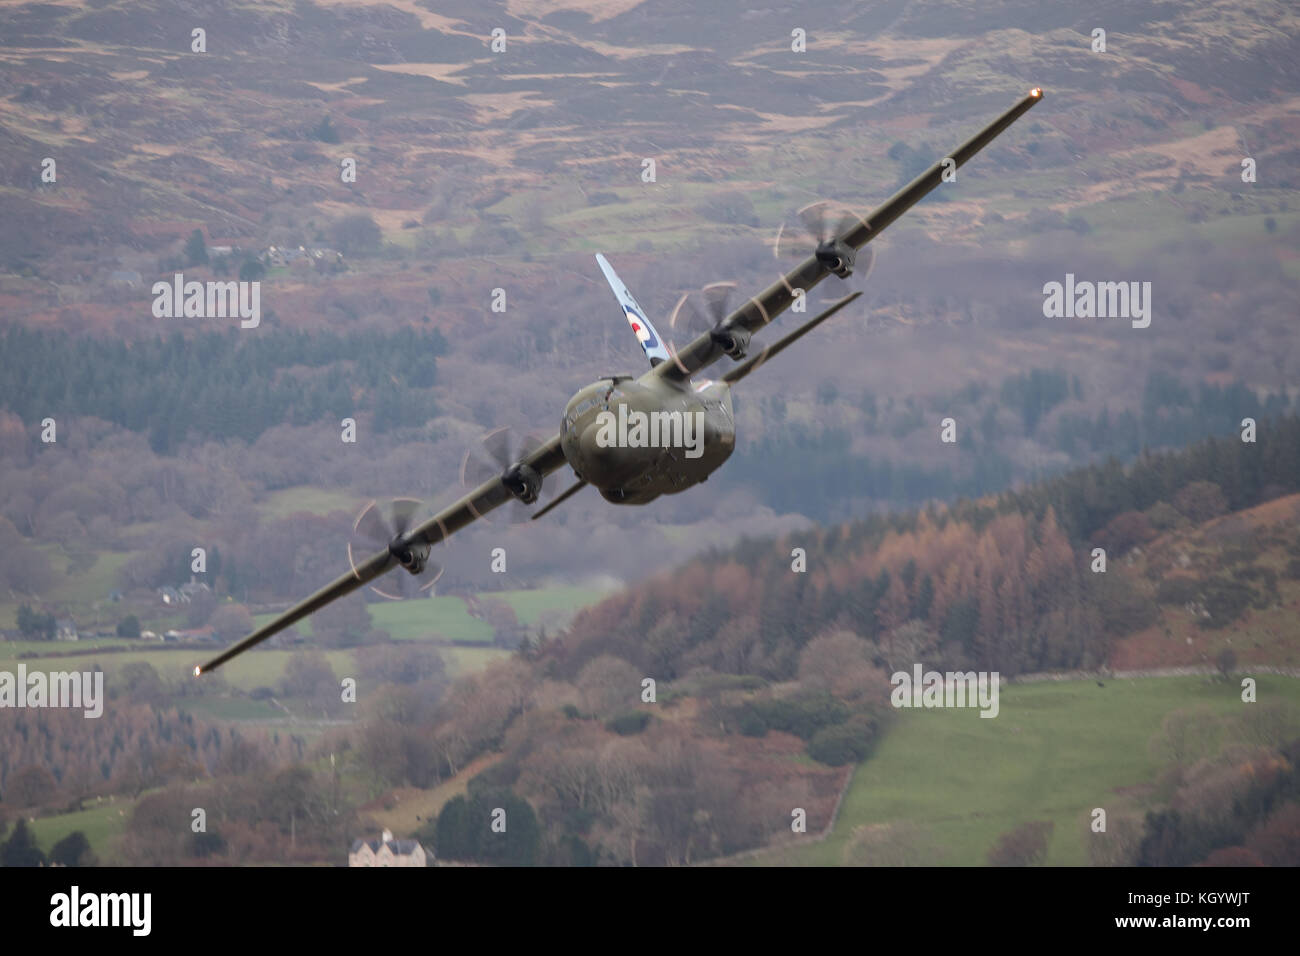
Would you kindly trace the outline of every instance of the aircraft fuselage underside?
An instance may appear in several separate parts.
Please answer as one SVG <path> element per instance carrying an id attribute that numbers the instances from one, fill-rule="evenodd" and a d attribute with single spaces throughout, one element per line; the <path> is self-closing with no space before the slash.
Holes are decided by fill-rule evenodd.
<path id="1" fill-rule="evenodd" d="M 735 446 L 735 428 L 730 389 L 724 382 L 646 383 L 614 375 L 581 389 L 567 404 L 561 427 L 561 449 L 576 474 L 597 488 L 606 500 L 621 504 L 645 504 L 663 494 L 674 494 L 702 482 L 731 456 Z"/>

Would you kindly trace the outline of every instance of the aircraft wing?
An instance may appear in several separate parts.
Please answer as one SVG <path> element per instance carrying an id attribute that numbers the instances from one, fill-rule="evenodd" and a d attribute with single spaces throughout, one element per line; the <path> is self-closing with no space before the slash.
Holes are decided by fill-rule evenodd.
<path id="1" fill-rule="evenodd" d="M 213 669 L 337 599 L 361 587 L 398 566 L 404 547 L 436 544 L 512 498 L 505 474 L 488 480 L 375 555 L 271 621 L 195 671 L 196 675 Z M 1042 91 L 1036 88 L 982 130 L 923 173 L 869 215 L 844 230 L 836 239 L 858 251 L 941 182 L 947 158 L 960 167 L 1041 99 Z M 757 332 L 792 304 L 796 289 L 809 290 L 831 273 L 831 268 L 814 254 L 724 319 L 721 326 Z M 711 333 L 702 334 L 674 356 L 675 361 L 660 361 L 647 374 L 683 380 L 718 360 L 724 352 Z M 784 339 L 732 371 L 728 381 L 736 381 L 852 300 L 846 298 Z M 558 435 L 520 460 L 544 476 L 566 464 Z M 564 495 L 580 489 L 581 482 Z"/>
<path id="2" fill-rule="evenodd" d="M 1017 119 L 1042 99 L 1042 90 L 1037 87 L 970 139 L 938 161 L 870 214 L 845 229 L 836 239 L 858 251 L 941 183 L 948 158 L 959 168 Z M 719 327 L 743 329 L 751 333 L 760 330 L 791 305 L 797 288 L 806 292 L 832 273 L 830 267 L 815 256 L 810 257 L 784 275 L 781 279 L 746 302 L 724 319 Z M 717 361 L 724 353 L 712 333 L 704 333 L 683 347 L 670 362 L 663 362 L 647 373 L 681 381 Z"/>
<path id="3" fill-rule="evenodd" d="M 332 602 L 362 587 L 386 573 L 400 567 L 399 555 L 404 547 L 436 544 L 514 497 L 503 476 L 496 476 L 484 482 L 454 503 L 412 529 L 388 549 L 356 564 L 354 568 L 255 631 L 208 662 L 195 668 L 195 676 L 211 671 L 236 656 L 264 641 Z M 556 435 L 520 460 L 519 464 L 527 465 L 543 476 L 556 471 L 567 463 L 560 446 L 560 437 Z"/>

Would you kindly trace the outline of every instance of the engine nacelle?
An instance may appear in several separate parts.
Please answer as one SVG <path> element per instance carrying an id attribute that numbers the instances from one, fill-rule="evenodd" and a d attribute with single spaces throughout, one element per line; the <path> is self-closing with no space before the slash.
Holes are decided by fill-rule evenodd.
<path id="1" fill-rule="evenodd" d="M 846 278 L 852 273 L 855 262 L 856 252 L 852 247 L 838 239 L 831 239 L 821 242 L 816 248 L 815 257 L 826 269 L 840 278 Z"/>
<path id="2" fill-rule="evenodd" d="M 502 476 L 502 481 L 514 497 L 526 504 L 534 504 L 538 499 L 542 485 L 542 476 L 533 468 L 525 464 L 520 463 L 513 466 Z"/>
<path id="3" fill-rule="evenodd" d="M 752 334 L 748 330 L 741 328 L 716 328 L 710 334 L 712 340 L 721 347 L 726 355 L 734 360 L 738 360 L 745 357 Z"/>
<path id="4" fill-rule="evenodd" d="M 389 551 L 404 569 L 413 575 L 418 575 L 424 571 L 430 554 L 430 545 L 426 543 L 410 544 L 403 545 L 398 540 L 389 545 Z"/>

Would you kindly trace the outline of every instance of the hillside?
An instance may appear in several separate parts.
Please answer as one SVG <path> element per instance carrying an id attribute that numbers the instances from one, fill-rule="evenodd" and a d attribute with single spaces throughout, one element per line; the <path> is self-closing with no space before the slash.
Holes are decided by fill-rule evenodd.
<path id="1" fill-rule="evenodd" d="M 1300 576 L 1295 458 L 1300 445 L 1300 419 L 1289 417 L 1269 422 L 1256 443 L 1214 438 L 1179 452 L 1145 456 L 1126 470 L 1113 460 L 990 499 L 806 531 L 714 552 L 578 615 L 557 665 L 573 674 L 589 656 L 613 648 L 644 669 L 677 674 L 695 665 L 782 680 L 794 677 L 801 649 L 818 634 L 844 628 L 870 641 L 872 658 L 881 668 L 921 659 L 949 669 L 984 668 L 1011 674 L 1110 666 L 1210 663 L 1235 641 L 1239 660 L 1284 665 L 1295 664 L 1295 634 L 1289 624 Z"/>
<path id="2" fill-rule="evenodd" d="M 1256 854 L 1270 826 L 1289 832 L 1295 822 L 1278 809 L 1299 794 L 1293 768 L 1254 783 L 1252 765 L 1275 760 L 1287 768 L 1300 719 L 1295 672 L 1300 641 L 1294 610 L 1300 597 L 1300 493 L 1285 494 L 1262 463 L 1290 446 L 1297 419 L 1274 423 L 1264 446 L 1210 442 L 1124 470 L 1095 467 L 988 502 L 932 513 L 900 515 L 776 541 L 750 540 L 583 611 L 567 632 L 452 688 L 449 709 L 426 729 L 450 765 L 497 756 L 464 776 L 465 796 L 401 794 L 401 802 L 424 811 L 424 833 L 454 858 L 559 862 L 684 863 L 724 858 L 768 844 L 780 848 L 752 859 L 765 863 L 980 864 L 1001 844 L 1017 861 L 1065 864 L 1176 860 L 1153 828 L 1167 805 L 1184 810 L 1182 864 L 1246 843 Z M 958 707 L 934 714 L 890 708 L 890 675 L 917 665 L 940 670 L 991 669 L 1011 678 L 1029 671 L 1090 671 L 1092 678 L 1005 683 L 994 721 Z M 461 816 L 488 800 L 523 800 L 541 830 L 498 857 L 460 842 Z M 1257 812 L 1229 814 L 1210 782 L 1280 795 Z M 1198 464 L 1213 459 L 1237 475 L 1231 498 L 1269 499 L 1230 513 L 1224 490 L 1197 477 Z M 1120 820 L 1108 841 L 1089 840 L 1088 813 L 1103 805 Z M 1156 679 L 1117 672 L 1191 665 L 1201 676 Z M 1244 707 L 1240 678 L 1257 680 L 1260 705 Z M 792 545 L 816 555 L 805 573 L 790 566 Z M 786 817 L 799 806 L 807 811 L 807 831 L 789 832 Z M 840 798 L 846 778 L 810 768 L 858 765 Z M 1196 727 L 1199 744 L 1188 750 L 1184 727 Z M 1096 564 L 1095 545 L 1109 552 L 1104 572 Z M 1150 482 L 1157 473 L 1173 483 L 1167 492 Z M 817 838 L 842 806 L 825 842 Z M 494 705 L 487 725 L 475 715 Z"/>
<path id="3" fill-rule="evenodd" d="M 1012 685 L 1002 695 L 1007 722 L 972 720 L 969 711 L 911 711 L 903 714 L 870 761 L 857 767 L 833 831 L 822 841 L 805 847 L 782 847 L 733 862 L 757 865 L 814 866 L 984 865 L 1000 837 L 1036 820 L 1050 825 L 1041 860 L 1047 866 L 1132 865 L 1140 852 L 1146 813 L 1163 808 L 1177 788 L 1170 781 L 1171 771 L 1193 771 L 1203 782 L 1232 775 L 1236 787 L 1255 770 L 1232 751 L 1234 747 L 1278 746 L 1300 730 L 1300 683 L 1291 678 L 1260 677 L 1261 690 L 1277 706 L 1263 714 L 1244 713 L 1234 684 L 1203 678 L 1108 679 L 1101 688 L 1092 680 Z M 1212 739 L 1196 751 L 1170 761 L 1165 743 L 1171 729 L 1192 721 Z M 1108 833 L 1096 833 L 1090 828 L 1097 806 L 1108 812 Z M 1281 713 L 1291 715 L 1275 735 L 1263 728 Z M 1232 819 L 1230 809 L 1217 804 L 1211 813 L 1219 820 Z M 1278 842 L 1271 845 L 1280 863 L 1286 850 Z"/>
<path id="4" fill-rule="evenodd" d="M 909 134 L 941 139 L 1034 82 L 1061 99 L 1051 118 L 1036 116 L 1032 179 L 1017 178 L 1016 202 L 999 204 L 1010 228 L 1070 168 L 1087 172 L 1052 197 L 1059 211 L 1122 209 L 1183 177 L 1195 192 L 1233 171 L 1240 140 L 1248 137 L 1261 165 L 1286 166 L 1297 93 L 1282 68 L 1297 55 L 1295 11 L 1274 1 L 1111 4 L 1082 16 L 1067 3 L 909 2 L 852 12 L 823 1 L 739 16 L 724 4 L 701 10 L 689 3 L 513 2 L 430 4 L 326 1 L 291 5 L 219 3 L 204 9 L 205 53 L 191 51 L 192 15 L 160 1 L 14 5 L 5 14 L 6 93 L 3 114 L 7 155 L 61 155 L 58 189 L 32 189 L 33 172 L 9 166 L 4 210 L 31 223 L 38 243 L 12 241 L 7 257 L 49 269 L 87 242 L 144 250 L 199 226 L 220 237 L 263 241 L 350 209 L 366 209 L 400 244 L 417 248 L 432 229 L 466 238 L 473 224 L 448 213 L 465 208 L 527 227 L 530 203 L 564 224 L 525 241 L 533 253 L 619 234 L 615 221 L 632 217 L 652 245 L 690 226 L 692 208 L 724 182 L 753 191 L 770 190 L 789 169 L 802 167 L 805 186 L 829 174 L 828 155 L 810 156 L 813 138 L 851 149 L 856 189 L 875 196 L 896 177 L 889 144 Z M 674 197 L 631 200 L 641 156 L 663 154 Z M 555 208 L 556 197 L 525 188 L 558 189 L 561 177 L 588 190 L 628 190 L 608 206 Z M 986 194 L 945 210 L 933 204 L 920 218 L 934 227 L 955 215 L 969 227 L 993 198 Z M 1023 143 L 1000 146 L 978 180 L 993 183 L 995 170 L 1026 172 Z M 353 188 L 339 188 L 337 156 L 359 157 L 363 174 Z M 1092 23 L 1107 22 L 1107 53 L 1091 52 Z M 807 32 L 807 52 L 791 51 L 791 27 Z M 489 47 L 494 27 L 507 35 L 504 52 Z M 334 132 L 311 131 L 328 116 Z M 1225 122 L 1194 129 L 1209 114 Z"/>
<path id="5" fill-rule="evenodd" d="M 113 692 L 134 709 L 115 708 L 97 735 L 52 752 L 32 744 L 68 732 L 49 716 L 0 713 L 2 791 L 11 806 L 39 800 L 41 840 L 92 826 L 106 858 L 126 862 L 313 860 L 349 829 L 401 826 L 451 861 L 613 865 L 721 862 L 978 864 L 998 847 L 1022 863 L 1198 862 L 1221 850 L 1274 861 L 1268 835 L 1288 832 L 1295 780 L 1286 754 L 1300 728 L 1296 681 L 1295 605 L 1300 599 L 1300 496 L 1291 464 L 1300 418 L 1263 422 L 1258 443 L 1210 440 L 1177 453 L 1147 456 L 1130 468 L 1098 465 L 990 499 L 818 529 L 787 539 L 751 539 L 602 600 L 562 631 L 533 635 L 511 656 L 449 674 L 436 648 L 415 639 L 320 653 L 261 650 L 237 661 L 223 681 L 196 689 L 166 662 L 186 650 L 45 659 L 51 667 L 103 665 Z M 959 707 L 935 714 L 890 707 L 891 675 L 914 667 L 989 670 L 1031 681 L 1004 684 L 994 721 Z M 155 826 L 199 800 L 216 801 L 218 843 L 191 846 L 167 837 Z M 285 848 L 282 823 L 255 809 L 257 800 L 292 801 L 315 820 L 295 851 Z M 495 805 L 528 822 L 504 840 L 484 845 L 473 822 Z M 1100 804 L 1118 819 L 1113 843 L 1088 842 L 1085 816 Z M 366 690 L 359 708 L 338 703 L 338 676 L 355 673 Z M 107 739 L 130 728 L 130 745 L 103 756 L 104 781 L 87 772 Z M 1191 665 L 1197 676 L 1151 678 L 1117 672 Z M 1223 794 L 1254 794 L 1251 813 L 1225 812 Z M 1242 710 L 1240 678 L 1257 680 L 1258 704 Z M 522 616 L 545 606 L 527 593 L 514 596 Z M 791 564 L 794 547 L 806 549 L 807 571 Z"/>
<path id="6" fill-rule="evenodd" d="M 1131 561 L 1131 570 L 1147 579 L 1150 594 L 1162 605 L 1154 624 L 1119 640 L 1110 652 L 1109 665 L 1118 670 L 1213 664 L 1223 652 L 1230 652 L 1241 666 L 1262 663 L 1294 668 L 1300 664 L 1300 644 L 1294 630 L 1300 599 L 1300 495 L 1287 495 L 1252 508 L 1215 518 L 1202 525 L 1166 533 L 1137 550 Z M 1230 620 L 1215 621 L 1215 613 Z"/>

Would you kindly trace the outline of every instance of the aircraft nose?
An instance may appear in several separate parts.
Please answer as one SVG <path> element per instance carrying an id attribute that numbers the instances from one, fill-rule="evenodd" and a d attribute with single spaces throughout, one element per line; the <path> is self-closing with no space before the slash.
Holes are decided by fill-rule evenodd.
<path id="1" fill-rule="evenodd" d="M 611 404 L 608 416 L 597 416 L 583 431 L 579 440 L 583 477 L 599 488 L 617 487 L 638 475 L 655 460 L 658 449 L 630 445 L 617 427 L 618 408 Z"/>
<path id="2" fill-rule="evenodd" d="M 615 477 L 619 466 L 621 449 L 608 443 L 608 434 L 601 424 L 593 422 L 583 431 L 579 441 L 583 465 L 583 474 L 586 479 L 598 487 L 607 487 Z"/>

